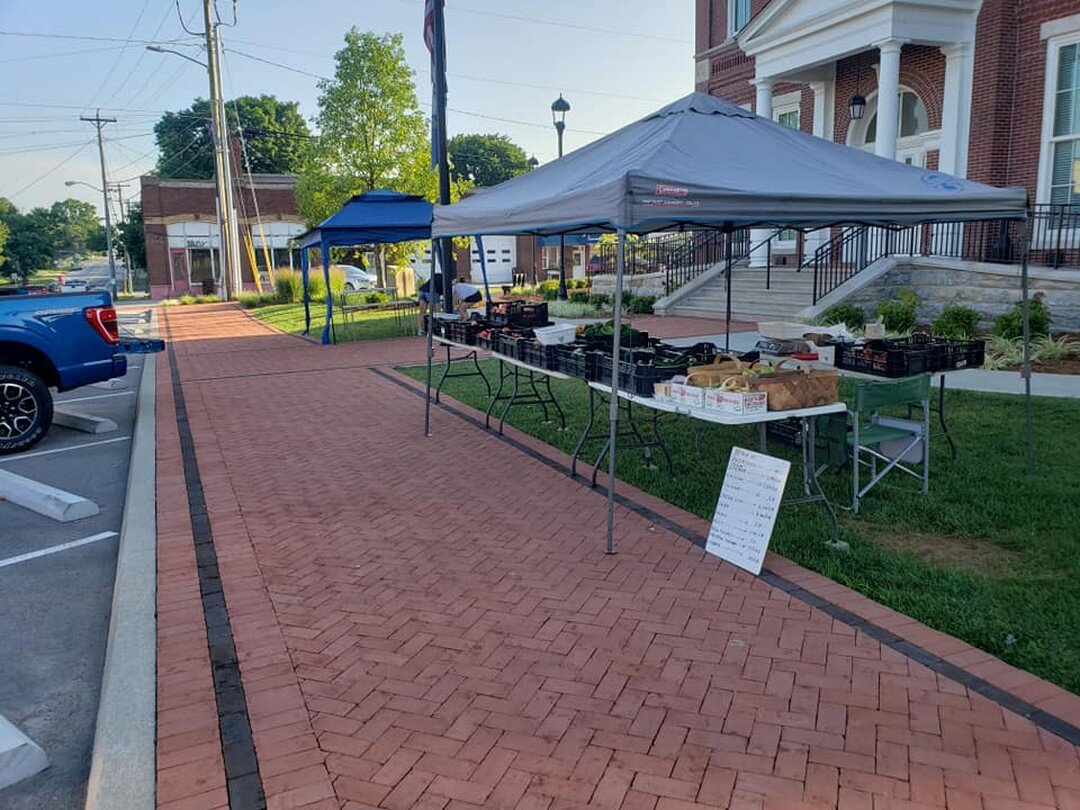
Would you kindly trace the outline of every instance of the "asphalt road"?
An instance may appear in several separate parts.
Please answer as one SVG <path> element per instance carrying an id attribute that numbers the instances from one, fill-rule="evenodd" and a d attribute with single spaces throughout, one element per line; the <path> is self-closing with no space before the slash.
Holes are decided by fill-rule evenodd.
<path id="1" fill-rule="evenodd" d="M 109 625 L 118 540 L 122 517 L 138 391 L 144 356 L 129 356 L 129 371 L 116 388 L 86 387 L 57 396 L 57 404 L 70 403 L 70 409 L 114 420 L 120 428 L 114 433 L 92 435 L 55 426 L 41 442 L 25 454 L 0 457 L 1 468 L 95 500 L 102 512 L 95 517 L 63 524 L 0 500 L 0 706 L 0 712 L 45 750 L 51 766 L 35 776 L 0 791 L 0 810 L 25 810 L 81 808 L 84 803 Z M 107 532 L 117 534 L 84 545 L 4 566 L 4 560 Z"/>

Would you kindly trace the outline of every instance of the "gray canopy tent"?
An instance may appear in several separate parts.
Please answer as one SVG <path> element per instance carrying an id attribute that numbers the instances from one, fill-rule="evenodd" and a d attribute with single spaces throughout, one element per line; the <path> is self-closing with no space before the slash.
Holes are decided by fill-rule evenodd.
<path id="1" fill-rule="evenodd" d="M 694 92 L 648 116 L 536 170 L 451 206 L 435 206 L 432 237 L 477 234 L 616 232 L 617 236 L 612 394 L 610 410 L 607 552 L 612 551 L 618 405 L 618 369 L 626 235 L 691 226 L 716 228 L 728 234 L 728 318 L 730 322 L 731 234 L 736 227 L 815 228 L 840 225 L 875 225 L 899 227 L 928 223 L 997 219 L 1027 220 L 1027 192 L 1023 189 L 1002 189 L 888 160 L 782 126 L 715 97 Z M 1025 246 L 1022 279 L 1025 320 L 1025 379 L 1027 383 L 1030 460 L 1030 367 L 1027 333 L 1027 251 Z"/>

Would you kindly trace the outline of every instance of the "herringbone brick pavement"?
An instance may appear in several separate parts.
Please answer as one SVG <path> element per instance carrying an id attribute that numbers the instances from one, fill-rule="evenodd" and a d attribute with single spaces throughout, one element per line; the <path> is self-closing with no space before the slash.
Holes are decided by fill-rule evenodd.
<path id="1" fill-rule="evenodd" d="M 365 366 L 423 358 L 416 339 L 323 348 L 272 333 L 232 308 L 169 309 L 166 314 L 182 380 L 269 807 L 418 808 L 650 808 L 676 810 L 695 807 L 998 808 L 1080 807 L 1080 758 L 1071 744 L 801 601 L 720 561 L 629 509 L 618 508 L 615 557 L 602 555 L 603 498 L 443 410 L 433 411 L 433 438 L 422 437 L 422 401 Z M 220 752 L 206 730 L 208 672 L 191 554 L 166 386 L 159 382 L 159 718 L 159 802 L 161 807 L 223 807 Z M 1052 696 L 1073 713 L 1076 699 L 1045 683 L 1040 696 Z M 789 564 L 784 573 L 809 584 L 819 580 Z M 902 633 L 931 632 L 908 620 Z M 158 361 L 159 379 L 168 379 L 168 363 Z"/>

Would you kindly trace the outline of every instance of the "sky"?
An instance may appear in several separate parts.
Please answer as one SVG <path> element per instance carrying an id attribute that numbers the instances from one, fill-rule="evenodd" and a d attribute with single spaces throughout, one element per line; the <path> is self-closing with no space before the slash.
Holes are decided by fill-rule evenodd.
<path id="1" fill-rule="evenodd" d="M 101 109 L 101 115 L 118 119 L 105 127 L 108 182 L 127 182 L 126 197 L 138 197 L 138 176 L 152 169 L 157 157 L 151 128 L 165 111 L 187 108 L 196 96 L 208 96 L 208 76 L 202 67 L 176 56 L 146 51 L 146 43 L 159 43 L 204 61 L 200 38 L 183 32 L 176 4 L 191 30 L 202 31 L 202 3 L 198 0 L 47 0 L 0 0 L 0 194 L 24 210 L 71 196 L 101 205 L 101 194 L 84 185 L 65 186 L 65 180 L 102 186 L 93 124 L 78 120 Z M 462 0 L 447 0 L 449 133 L 505 133 L 542 163 L 556 158 L 556 138 L 549 105 L 561 92 L 570 103 L 565 140 L 567 153 L 693 90 L 693 0 Z M 265 94 L 300 103 L 301 113 L 310 120 L 317 114 L 317 76 L 332 76 L 334 54 L 350 26 L 377 32 L 401 32 L 423 110 L 430 97 L 428 54 L 422 42 L 423 0 L 236 0 L 237 25 L 222 29 L 225 98 Z M 231 0 L 218 0 L 223 20 L 232 22 Z"/>

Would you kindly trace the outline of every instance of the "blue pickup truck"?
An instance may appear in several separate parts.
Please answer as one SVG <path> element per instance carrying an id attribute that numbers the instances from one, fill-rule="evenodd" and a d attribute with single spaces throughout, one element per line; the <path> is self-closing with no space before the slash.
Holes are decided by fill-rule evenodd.
<path id="1" fill-rule="evenodd" d="M 48 431 L 53 417 L 52 388 L 60 392 L 125 375 L 126 357 L 120 337 L 116 312 L 108 292 L 95 292 L 47 295 L 29 295 L 14 291 L 0 291 L 0 455 L 25 450 L 40 440 Z"/>

